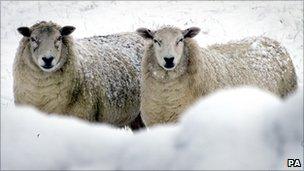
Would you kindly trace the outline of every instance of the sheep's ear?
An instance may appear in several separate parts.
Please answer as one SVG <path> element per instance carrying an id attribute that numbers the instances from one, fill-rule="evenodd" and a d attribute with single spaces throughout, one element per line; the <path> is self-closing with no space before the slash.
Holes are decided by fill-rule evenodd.
<path id="1" fill-rule="evenodd" d="M 156 33 L 150 30 L 151 29 L 143 28 L 138 28 L 136 31 L 139 35 L 146 39 L 153 39 L 154 37 L 154 33 Z"/>
<path id="2" fill-rule="evenodd" d="M 196 27 L 192 27 L 185 30 L 184 29 L 182 33 L 184 37 L 185 38 L 192 38 L 197 35 L 200 31 L 200 28 Z"/>
<path id="3" fill-rule="evenodd" d="M 65 26 L 61 28 L 60 31 L 61 35 L 63 36 L 67 36 L 71 34 L 76 28 L 72 26 Z"/>
<path id="4" fill-rule="evenodd" d="M 17 30 L 19 33 L 26 37 L 30 37 L 31 33 L 31 32 L 30 28 L 26 27 L 19 27 Z"/>

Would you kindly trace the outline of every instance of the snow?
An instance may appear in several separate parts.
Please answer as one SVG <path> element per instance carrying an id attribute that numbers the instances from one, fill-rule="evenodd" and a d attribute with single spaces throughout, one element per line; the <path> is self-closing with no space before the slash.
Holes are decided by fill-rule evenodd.
<path id="1" fill-rule="evenodd" d="M 1 163 L 2 169 L 124 169 L 248 169 L 287 169 L 283 163 L 289 158 L 298 158 L 302 161 L 303 147 L 301 143 L 303 139 L 303 95 L 302 90 L 284 102 L 272 95 L 254 88 L 240 88 L 229 90 L 223 90 L 201 100 L 185 113 L 180 124 L 154 127 L 149 130 L 133 134 L 101 124 L 92 124 L 73 118 L 54 116 L 48 116 L 34 109 L 26 107 L 17 107 L 12 106 L 1 109 L 2 116 L 1 121 Z"/>
<path id="2" fill-rule="evenodd" d="M 184 28 L 195 26 L 202 28 L 201 33 L 195 37 L 199 44 L 204 47 L 215 43 L 223 43 L 233 40 L 238 40 L 251 36 L 264 36 L 272 38 L 280 42 L 290 54 L 296 69 L 298 77 L 299 87 L 303 87 L 303 1 L 242 2 L 236 1 L 232 2 L 222 1 L 213 2 L 203 1 L 159 2 L 155 1 L 143 2 L 118 2 L 114 1 L 100 2 L 70 2 L 37 2 L 7 1 L 1 3 L 1 169 L 290 169 L 285 166 L 287 158 L 300 158 L 303 167 L 303 91 L 301 90 L 284 102 L 265 92 L 250 88 L 221 91 L 201 100 L 197 104 L 184 114 L 181 122 L 175 125 L 158 126 L 135 134 L 103 124 L 93 124 L 73 118 L 54 115 L 49 116 L 29 107 L 15 107 L 13 103 L 12 79 L 12 67 L 15 54 L 21 36 L 17 33 L 16 29 L 21 26 L 30 26 L 38 21 L 51 20 L 62 25 L 73 25 L 77 29 L 72 35 L 76 38 L 132 31 L 140 27 L 156 29 L 165 24 Z"/>

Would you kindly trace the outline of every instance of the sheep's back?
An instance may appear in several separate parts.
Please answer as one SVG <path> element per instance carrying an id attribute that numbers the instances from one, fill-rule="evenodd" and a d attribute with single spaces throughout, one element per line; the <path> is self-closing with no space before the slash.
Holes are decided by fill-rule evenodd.
<path id="1" fill-rule="evenodd" d="M 87 92 L 90 92 L 89 96 L 91 96 L 96 99 L 97 103 L 99 103 L 99 109 L 102 114 L 99 119 L 100 120 L 119 125 L 123 125 L 126 120 L 129 120 L 136 116 L 139 112 L 139 102 L 140 88 L 139 84 L 140 76 L 140 64 L 143 53 L 143 49 L 144 47 L 142 38 L 134 33 L 126 33 L 122 34 L 119 34 L 103 36 L 96 36 L 77 40 L 76 46 L 83 68 L 85 81 L 84 81 Z"/>
<path id="2" fill-rule="evenodd" d="M 237 85 L 241 84 L 254 85 L 267 89 L 272 92 L 283 96 L 296 88 L 296 77 L 294 67 L 291 59 L 285 48 L 281 46 L 277 41 L 264 37 L 251 37 L 238 41 L 234 41 L 223 44 L 218 44 L 207 47 L 217 59 L 212 59 L 219 61 L 221 69 L 217 70 L 226 70 L 226 73 L 219 71 L 218 73 L 222 74 L 223 77 L 228 77 L 231 82 L 228 84 Z"/>

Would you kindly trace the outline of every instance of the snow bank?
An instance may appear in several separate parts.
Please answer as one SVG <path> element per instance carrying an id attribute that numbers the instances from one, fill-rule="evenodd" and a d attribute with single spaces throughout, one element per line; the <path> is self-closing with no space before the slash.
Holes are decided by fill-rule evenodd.
<path id="1" fill-rule="evenodd" d="M 303 163 L 303 147 L 301 143 L 303 139 L 303 94 L 302 90 L 284 102 L 270 94 L 257 89 L 249 88 L 240 88 L 231 90 L 223 90 L 201 100 L 185 113 L 181 122 L 175 125 L 159 126 L 134 134 L 109 127 L 103 124 L 91 124 L 73 118 L 58 116 L 49 116 L 27 107 L 17 107 L 9 106 L 1 109 L 1 165 L 2 169 L 287 169 L 285 164 L 287 158 L 299 158 Z"/>

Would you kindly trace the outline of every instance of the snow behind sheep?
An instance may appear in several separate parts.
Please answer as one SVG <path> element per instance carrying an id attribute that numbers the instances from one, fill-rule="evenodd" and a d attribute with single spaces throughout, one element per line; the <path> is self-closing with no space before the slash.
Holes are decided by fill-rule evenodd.
<path id="1" fill-rule="evenodd" d="M 7 105 L 13 102 L 12 80 L 12 69 L 15 53 L 18 46 L 18 41 L 21 37 L 16 30 L 19 26 L 32 25 L 38 21 L 53 21 L 61 25 L 72 25 L 76 27 L 76 31 L 72 34 L 76 38 L 90 37 L 96 35 L 104 35 L 122 32 L 134 31 L 140 27 L 155 29 L 163 25 L 173 25 L 180 28 L 187 28 L 193 26 L 200 27 L 202 31 L 196 38 L 200 46 L 205 47 L 217 43 L 225 43 L 232 40 L 240 40 L 246 37 L 259 36 L 264 36 L 277 40 L 281 45 L 287 49 L 294 63 L 298 77 L 299 87 L 303 87 L 303 1 L 289 1 L 283 2 L 279 1 L 265 2 L 241 2 L 215 1 L 175 2 L 118 2 L 114 1 L 100 2 L 46 2 L 39 1 L 37 2 L 6 1 L 1 3 L 1 105 Z"/>
<path id="2" fill-rule="evenodd" d="M 1 109 L 2 117 L 1 122 L 2 128 L 1 151 L 1 163 L 2 169 L 135 169 L 287 169 L 285 164 L 287 158 L 298 158 L 303 161 L 302 153 L 303 149 L 301 142 L 303 138 L 302 130 L 303 126 L 303 90 L 299 91 L 284 102 L 272 95 L 254 88 L 237 88 L 239 89 L 223 90 L 201 100 L 185 113 L 181 123 L 174 125 L 152 127 L 149 131 L 143 131 L 137 134 L 132 134 L 100 124 L 88 124 L 83 121 L 64 117 L 54 116 L 49 117 L 31 108 L 21 108 L 9 107 Z"/>

